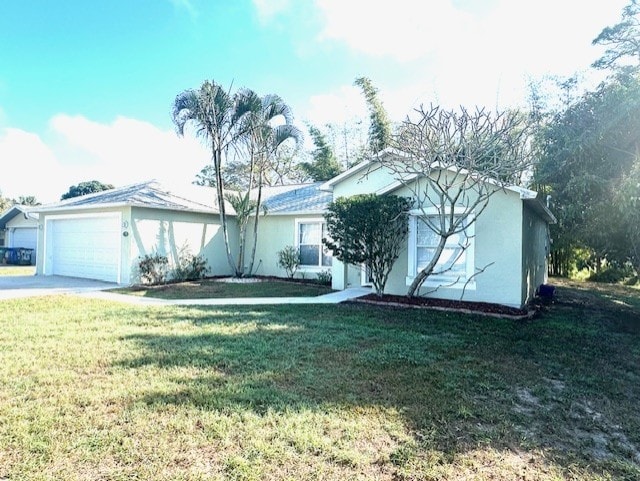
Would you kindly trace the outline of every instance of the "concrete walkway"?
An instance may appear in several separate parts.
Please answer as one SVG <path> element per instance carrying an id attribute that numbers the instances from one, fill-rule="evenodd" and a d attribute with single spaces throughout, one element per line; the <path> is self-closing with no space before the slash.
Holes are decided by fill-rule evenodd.
<path id="1" fill-rule="evenodd" d="M 366 295 L 372 292 L 370 288 L 358 287 L 314 297 L 269 297 L 188 299 L 170 300 L 121 294 L 107 291 L 118 285 L 100 281 L 59 276 L 32 276 L 0 276 L 0 300 L 23 298 L 39 296 L 67 294 L 120 302 L 135 305 L 148 305 L 163 306 L 167 305 L 198 306 L 217 305 L 222 306 L 245 305 L 307 304 L 334 304 Z"/>
<path id="2" fill-rule="evenodd" d="M 170 300 L 121 294 L 104 291 L 93 291 L 78 294 L 84 297 L 121 302 L 134 305 L 161 306 L 225 306 L 248 305 L 273 305 L 296 304 L 336 304 L 348 300 L 364 296 L 372 292 L 371 288 L 358 287 L 314 297 L 265 297 L 243 298 L 222 298 L 188 299 Z"/>
<path id="3" fill-rule="evenodd" d="M 28 275 L 26 276 L 0 276 L 0 300 L 33 297 L 38 296 L 64 294 L 75 294 L 93 292 L 114 288 L 116 284 L 93 280 L 60 276 L 42 276 Z"/>

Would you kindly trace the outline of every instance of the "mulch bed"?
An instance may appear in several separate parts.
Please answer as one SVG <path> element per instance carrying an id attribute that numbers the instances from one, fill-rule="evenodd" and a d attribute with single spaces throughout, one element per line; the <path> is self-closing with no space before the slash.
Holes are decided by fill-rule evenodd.
<path id="1" fill-rule="evenodd" d="M 369 294 L 351 301 L 385 306 L 419 308 L 426 308 L 445 311 L 476 314 L 515 319 L 523 319 L 532 317 L 536 311 L 535 309 L 527 310 L 514 308 L 502 305 L 489 303 L 461 301 L 419 297 L 412 297 L 384 294 L 381 298 L 374 294 Z"/>

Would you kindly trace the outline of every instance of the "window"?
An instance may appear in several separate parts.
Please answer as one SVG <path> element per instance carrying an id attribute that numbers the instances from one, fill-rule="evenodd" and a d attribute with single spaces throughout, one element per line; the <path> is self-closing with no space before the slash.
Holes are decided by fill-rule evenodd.
<path id="1" fill-rule="evenodd" d="M 466 232 L 460 232 L 449 237 L 431 276 L 426 281 L 426 285 L 444 285 L 451 284 L 455 287 L 464 284 L 474 273 L 473 259 L 474 255 L 473 223 L 469 224 L 470 218 L 464 223 L 467 225 Z M 413 216 L 410 221 L 408 272 L 407 283 L 411 282 L 418 272 L 427 266 L 432 259 L 440 240 L 440 236 L 427 224 L 438 225 L 440 221 L 438 215 L 428 216 L 427 221 L 418 216 Z M 454 219 L 459 220 L 458 215 Z"/>
<path id="2" fill-rule="evenodd" d="M 322 239 L 327 237 L 326 225 L 322 220 L 314 221 L 297 221 L 297 245 L 299 249 L 300 257 L 300 265 L 306 267 L 331 267 L 331 252 L 322 244 Z"/>

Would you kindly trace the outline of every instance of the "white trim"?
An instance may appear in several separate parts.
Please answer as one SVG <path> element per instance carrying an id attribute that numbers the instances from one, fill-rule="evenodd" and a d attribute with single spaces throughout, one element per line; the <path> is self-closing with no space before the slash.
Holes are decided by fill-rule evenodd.
<path id="1" fill-rule="evenodd" d="M 52 213 L 69 211 L 88 210 L 86 211 L 98 210 L 123 208 L 127 207 L 153 209 L 168 211 L 192 213 L 198 213 L 212 215 L 218 215 L 220 210 L 209 209 L 207 210 L 205 206 L 201 209 L 186 208 L 178 208 L 166 206 L 149 205 L 126 202 L 117 202 L 115 203 L 107 203 L 67 206 L 53 207 L 40 210 L 38 212 L 48 216 L 48 213 Z M 227 213 L 227 215 L 236 217 L 236 213 Z M 90 213 L 89 215 L 96 215 L 101 212 L 96 213 Z M 68 214 L 71 215 L 84 215 L 82 214 Z M 63 215 L 61 214 L 51 214 L 54 215 Z"/>
<path id="2" fill-rule="evenodd" d="M 378 195 L 383 195 L 391 192 L 415 180 L 420 175 L 416 174 L 410 174 L 405 178 L 401 180 L 396 180 L 386 186 L 379 189 L 375 192 Z"/>
<path id="3" fill-rule="evenodd" d="M 322 217 L 316 217 L 312 218 L 300 218 L 295 219 L 294 240 L 294 247 L 299 250 L 299 244 L 300 224 L 312 224 L 317 223 L 321 224 L 326 224 L 326 220 Z M 319 265 L 306 265 L 300 264 L 297 271 L 308 272 L 320 272 L 332 268 L 332 265 L 327 266 Z M 322 255 L 320 255 L 319 262 L 322 263 Z M 320 246 L 322 249 L 322 241 Z"/>
<path id="4" fill-rule="evenodd" d="M 115 211 L 113 212 L 100 212 L 94 213 L 72 214 L 48 215 L 45 217 L 45 221 L 43 237 L 43 242 L 42 269 L 43 275 L 53 275 L 53 273 L 48 271 L 49 267 L 47 261 L 48 254 L 47 249 L 48 245 L 47 240 L 47 236 L 51 227 L 51 222 L 57 220 L 92 218 L 117 218 L 119 226 L 122 226 L 122 211 Z M 119 234 L 117 249 L 118 249 L 117 276 L 117 282 L 119 285 L 122 281 L 122 240 Z"/>
<path id="5" fill-rule="evenodd" d="M 369 280 L 367 274 L 367 268 L 365 264 L 361 264 L 360 271 L 360 281 L 361 287 L 372 287 L 373 285 L 372 281 Z"/>
<path id="6" fill-rule="evenodd" d="M 342 173 L 325 182 L 319 186 L 319 190 L 324 191 L 329 191 L 329 192 L 333 190 L 333 186 L 356 173 L 373 164 L 373 161 L 369 160 L 364 160 Z"/>
<path id="7" fill-rule="evenodd" d="M 466 270 L 464 279 L 460 279 L 452 284 L 453 278 L 445 276 L 429 276 L 422 286 L 429 288 L 444 288 L 474 290 L 476 289 L 476 283 L 473 277 L 475 273 L 475 223 L 473 214 L 469 214 L 468 218 L 470 223 L 465 230 L 469 240 L 469 244 L 465 251 L 465 266 Z M 405 281 L 407 286 L 410 286 L 417 274 L 417 220 L 424 215 L 420 209 L 415 209 L 410 212 L 409 224 L 408 245 L 407 251 L 408 253 L 407 275 Z M 438 214 L 436 210 L 432 208 L 424 210 L 429 216 Z M 454 214 L 458 211 L 461 213 L 465 212 L 463 208 L 454 209 Z"/>

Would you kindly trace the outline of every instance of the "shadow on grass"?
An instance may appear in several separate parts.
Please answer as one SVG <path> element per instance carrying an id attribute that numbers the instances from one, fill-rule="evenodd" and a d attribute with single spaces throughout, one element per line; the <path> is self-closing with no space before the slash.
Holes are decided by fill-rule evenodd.
<path id="1" fill-rule="evenodd" d="M 517 322 L 423 311 L 354 306 L 281 306 L 221 309 L 199 308 L 156 313 L 156 323 L 188 322 L 194 328 L 184 332 L 135 334 L 125 339 L 138 345 L 140 356 L 121 362 L 121 366 L 138 370 L 151 366 L 163 370 L 174 388 L 148 392 L 136 401 L 152 406 L 185 405 L 207 410 L 265 412 L 309 409 L 362 411 L 371 408 L 391 409 L 401 414 L 420 449 L 435 449 L 449 456 L 487 446 L 497 449 L 542 450 L 565 470 L 575 469 L 630 479 L 640 475 L 640 413 L 637 401 L 640 397 L 640 341 L 638 312 L 623 305 L 591 295 L 588 302 L 574 302 L 577 290 L 561 288 L 557 304 L 547 308 L 538 319 Z"/>

